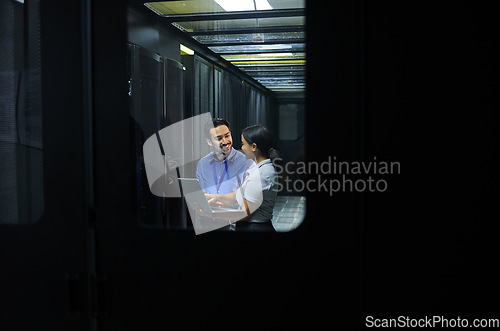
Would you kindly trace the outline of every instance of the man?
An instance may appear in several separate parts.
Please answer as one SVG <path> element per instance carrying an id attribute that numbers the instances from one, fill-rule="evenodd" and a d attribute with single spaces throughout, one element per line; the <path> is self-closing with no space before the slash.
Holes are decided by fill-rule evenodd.
<path id="1" fill-rule="evenodd" d="M 196 175 L 204 192 L 212 194 L 226 194 L 236 191 L 241 185 L 244 173 L 249 168 L 254 165 L 253 160 L 246 160 L 244 154 L 234 149 L 233 146 L 229 122 L 223 119 L 217 118 L 205 125 L 205 132 L 207 144 L 211 147 L 212 151 L 198 162 L 197 166 Z"/>

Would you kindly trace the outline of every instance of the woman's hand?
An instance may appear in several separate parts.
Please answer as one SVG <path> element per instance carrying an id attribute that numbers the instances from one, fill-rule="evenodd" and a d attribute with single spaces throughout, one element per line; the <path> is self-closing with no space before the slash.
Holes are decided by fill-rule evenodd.
<path id="1" fill-rule="evenodd" d="M 205 197 L 206 197 L 208 202 L 210 203 L 208 204 L 212 204 L 215 203 L 217 199 L 216 200 L 216 195 L 214 194 L 205 193 Z"/>
<path id="2" fill-rule="evenodd" d="M 213 206 L 220 207 L 222 207 L 224 204 L 221 198 L 221 195 L 215 194 L 211 194 L 205 193 L 205 195 L 209 204 Z"/>
<path id="3" fill-rule="evenodd" d="M 232 205 L 237 203 L 236 196 L 236 192 L 237 191 L 225 194 L 211 194 L 205 193 L 205 195 L 208 201 L 212 206 L 221 207 L 228 207 Z"/>

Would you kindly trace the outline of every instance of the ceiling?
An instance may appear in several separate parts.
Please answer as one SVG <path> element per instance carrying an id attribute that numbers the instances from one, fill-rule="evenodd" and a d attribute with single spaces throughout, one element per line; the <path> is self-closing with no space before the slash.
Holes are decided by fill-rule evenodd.
<path id="1" fill-rule="evenodd" d="M 305 37 L 305 0 L 190 0 L 180 1 L 145 2 L 144 5 L 187 35 L 228 61 L 277 95 L 304 94 L 305 90 L 305 68 L 306 60 Z"/>

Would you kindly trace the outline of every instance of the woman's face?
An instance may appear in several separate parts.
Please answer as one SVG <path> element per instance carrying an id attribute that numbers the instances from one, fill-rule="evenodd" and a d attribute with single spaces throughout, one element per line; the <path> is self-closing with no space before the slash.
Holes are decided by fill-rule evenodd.
<path id="1" fill-rule="evenodd" d="M 242 146 L 242 150 L 245 155 L 246 159 L 255 159 L 255 155 L 256 145 L 254 144 L 250 145 L 244 138 L 242 134 L 241 136 Z"/>

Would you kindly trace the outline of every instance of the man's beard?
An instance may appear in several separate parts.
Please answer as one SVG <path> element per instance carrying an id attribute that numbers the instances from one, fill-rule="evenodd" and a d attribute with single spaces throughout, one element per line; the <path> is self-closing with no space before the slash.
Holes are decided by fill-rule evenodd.
<path id="1" fill-rule="evenodd" d="M 220 144 L 220 149 L 222 154 L 227 155 L 231 150 L 232 143 L 227 143 L 229 144 L 221 145 Z M 225 148 L 227 149 L 224 149 Z"/>

